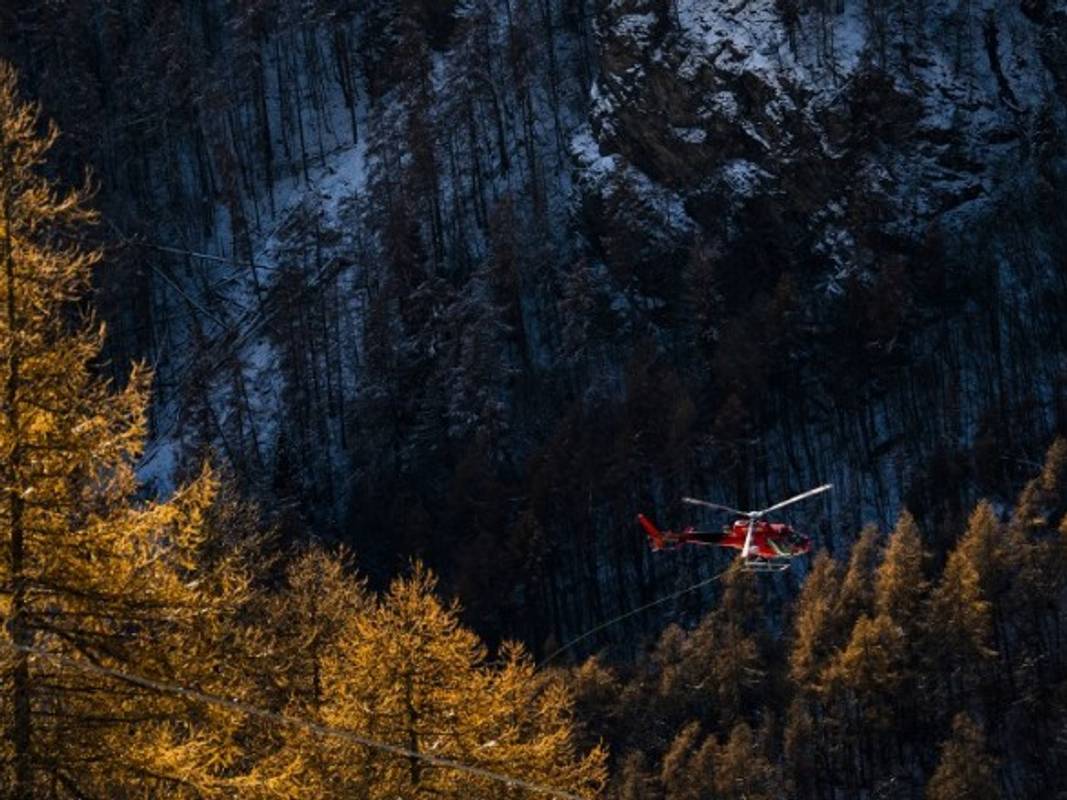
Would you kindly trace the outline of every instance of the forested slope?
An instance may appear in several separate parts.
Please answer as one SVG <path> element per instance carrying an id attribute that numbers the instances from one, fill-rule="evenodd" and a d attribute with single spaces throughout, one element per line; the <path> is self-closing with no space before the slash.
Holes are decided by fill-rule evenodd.
<path id="1" fill-rule="evenodd" d="M 782 798 L 925 798 L 929 800 L 1063 797 L 1067 791 L 1067 717 L 1063 615 L 1067 593 L 1067 526 L 1064 522 L 1067 443 L 1060 439 L 1050 450 L 1041 473 L 1024 487 L 1006 522 L 987 500 L 977 504 L 945 559 L 936 558 L 923 544 L 925 531 L 904 511 L 890 532 L 867 526 L 841 561 L 819 553 L 782 630 L 759 587 L 764 577 L 738 571 L 728 574 L 719 603 L 703 612 L 678 610 L 687 625 L 671 624 L 641 658 L 622 667 L 592 658 L 574 672 L 588 740 L 610 743 L 614 765 L 611 798 L 758 800 Z"/>
<path id="2" fill-rule="evenodd" d="M 605 751 L 575 747 L 573 700 L 561 677 L 539 673 L 521 644 L 511 643 L 491 655 L 476 633 L 461 625 L 456 604 L 441 602 L 432 573 L 416 562 L 381 595 L 369 590 L 343 547 L 330 551 L 309 543 L 286 547 L 271 534 L 253 505 L 240 500 L 208 463 L 164 500 L 140 497 L 136 468 L 143 451 L 151 377 L 142 365 L 133 365 L 121 390 L 99 374 L 104 329 L 91 317 L 72 313 L 84 302 L 102 252 L 85 245 L 84 232 L 100 217 L 87 206 L 88 189 L 65 191 L 49 178 L 47 157 L 59 130 L 17 97 L 15 71 L 0 59 L 0 454 L 0 790 L 3 800 L 166 798 L 170 800 L 318 798 L 472 797 L 522 790 L 572 800 L 592 800 L 603 786 Z"/>
<path id="3" fill-rule="evenodd" d="M 678 495 L 695 493 L 748 506 L 830 479 L 833 498 L 795 517 L 839 554 L 866 520 L 892 521 L 905 503 L 920 521 L 927 547 L 940 558 L 952 545 L 976 496 L 1013 497 L 1063 418 L 1064 221 L 1062 216 L 1067 17 L 1062 2 L 989 0 L 949 3 L 647 0 L 465 0 L 461 2 L 86 2 L 74 4 L 8 3 L 0 13 L 0 52 L 20 66 L 23 91 L 42 100 L 64 130 L 57 171 L 71 181 L 93 168 L 109 253 L 96 293 L 110 326 L 109 363 L 120 381 L 132 356 L 157 366 L 151 446 L 141 472 L 164 493 L 211 448 L 295 537 L 314 533 L 352 543 L 371 575 L 382 581 L 416 553 L 438 568 L 483 633 L 519 635 L 540 649 L 712 568 L 707 557 L 654 564 L 631 523 L 637 509 L 679 518 Z M 767 586 L 768 595 L 790 591 L 789 579 Z"/>

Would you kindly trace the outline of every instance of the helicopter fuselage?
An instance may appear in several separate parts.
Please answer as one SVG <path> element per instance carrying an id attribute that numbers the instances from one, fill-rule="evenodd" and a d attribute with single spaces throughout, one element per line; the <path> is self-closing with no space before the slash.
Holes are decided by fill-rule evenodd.
<path id="1" fill-rule="evenodd" d="M 757 520 L 753 528 L 749 554 L 770 559 L 801 555 L 811 551 L 811 537 L 796 532 L 790 525 L 782 523 L 774 523 L 763 520 Z M 744 546 L 748 531 L 749 520 L 739 519 L 729 525 L 723 526 L 722 538 L 717 542 L 712 541 L 707 543 L 741 550 Z"/>
<path id="2" fill-rule="evenodd" d="M 644 515 L 638 515 L 638 519 L 648 536 L 654 550 L 673 548 L 688 544 L 723 547 L 740 550 L 744 549 L 750 523 L 749 519 L 739 519 L 723 527 L 721 531 L 702 531 L 689 527 L 679 532 L 658 530 Z M 752 536 L 748 556 L 771 560 L 789 558 L 811 552 L 811 541 L 809 536 L 796 532 L 790 525 L 758 519 L 753 525 Z"/>

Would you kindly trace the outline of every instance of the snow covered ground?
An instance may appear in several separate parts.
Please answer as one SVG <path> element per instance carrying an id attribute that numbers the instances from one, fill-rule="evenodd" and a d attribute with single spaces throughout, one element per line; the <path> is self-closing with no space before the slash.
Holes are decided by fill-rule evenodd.
<path id="1" fill-rule="evenodd" d="M 437 278 L 457 284 L 457 274 L 486 256 L 492 210 L 508 197 L 520 215 L 543 215 L 547 252 L 567 265 L 590 256 L 585 275 L 622 332 L 645 336 L 670 307 L 639 285 L 617 285 L 592 245 L 581 214 L 593 199 L 609 205 L 623 189 L 631 195 L 619 213 L 652 252 L 684 251 L 699 230 L 720 253 L 743 230 L 745 209 L 755 200 L 797 209 L 809 228 L 812 256 L 826 262 L 809 286 L 812 303 L 840 303 L 850 281 L 871 284 L 881 266 L 865 226 L 878 216 L 878 235 L 901 242 L 965 228 L 1030 175 L 1017 167 L 1028 159 L 1035 119 L 1052 94 L 1049 72 L 1039 57 L 1041 30 L 1007 0 L 974 0 L 968 20 L 956 20 L 951 9 L 931 7 L 923 20 L 898 6 L 880 34 L 864 2 L 844 2 L 841 13 L 804 12 L 790 28 L 772 0 L 675 0 L 664 19 L 646 2 L 610 2 L 596 21 L 593 86 L 585 93 L 579 63 L 584 41 L 564 24 L 565 4 L 549 3 L 555 23 L 550 41 L 535 40 L 530 75 L 522 75 L 507 58 L 513 47 L 504 0 L 460 5 L 460 30 L 470 30 L 449 49 L 432 53 L 430 105 L 438 183 L 435 192 L 445 251 Z M 173 244 L 234 261 L 209 263 L 205 274 L 166 268 L 220 323 L 186 319 L 165 352 L 156 431 L 140 472 L 158 491 L 168 492 L 205 436 L 218 447 L 242 454 L 262 479 L 270 474 L 278 442 L 295 412 L 285 382 L 286 332 L 273 323 L 271 293 L 281 274 L 314 284 L 318 264 L 342 257 L 347 261 L 335 276 L 346 325 L 339 338 L 345 396 L 359 392 L 365 282 L 379 276 L 382 261 L 381 222 L 368 215 L 392 172 L 411 164 L 402 140 L 413 98 L 389 93 L 370 106 L 365 85 L 359 84 L 355 143 L 341 90 L 330 83 L 322 118 L 308 112 L 301 129 L 309 154 L 306 167 L 281 135 L 294 92 L 323 92 L 299 70 L 284 94 L 278 77 L 293 65 L 294 34 L 284 33 L 266 46 L 268 110 L 276 155 L 272 183 L 242 194 L 254 271 L 235 253 L 232 203 L 217 199 L 211 235 Z M 762 493 L 775 497 L 829 479 L 839 488 L 817 511 L 798 512 L 815 527 L 855 528 L 865 518 L 890 521 L 916 462 L 937 446 L 961 446 L 976 432 L 984 398 L 962 403 L 954 425 L 920 433 L 922 453 L 904 449 L 892 397 L 873 399 L 868 419 L 848 423 L 878 445 L 867 454 L 843 428 L 810 432 L 818 458 L 791 465 L 784 431 L 765 431 Z M 526 296 L 523 318 L 535 365 L 544 370 L 565 359 L 555 348 L 555 308 L 540 309 Z M 621 364 L 590 356 L 585 375 L 589 393 L 621 393 L 625 379 Z M 339 485 L 347 479 L 349 459 L 332 427 L 316 445 Z M 987 365 L 975 361 L 946 367 L 945 383 L 974 388 Z M 1022 303 L 1027 292 L 1012 253 L 1004 253 L 1003 287 Z M 160 284 L 160 307 L 183 311 L 180 292 Z M 428 227 L 430 197 L 418 197 L 412 212 Z M 707 475 L 709 496 L 726 497 L 731 490 Z M 460 287 L 457 307 L 475 296 L 476 288 Z M 1037 392 L 1051 410 L 1048 381 Z M 937 354 L 934 338 L 918 349 Z M 208 392 L 193 391 L 193 381 L 208 384 Z M 197 336 L 216 342 L 205 350 Z"/>

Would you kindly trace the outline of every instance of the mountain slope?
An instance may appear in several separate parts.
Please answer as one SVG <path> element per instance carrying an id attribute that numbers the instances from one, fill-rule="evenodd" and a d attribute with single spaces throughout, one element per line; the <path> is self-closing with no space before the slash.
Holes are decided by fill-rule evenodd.
<path id="1" fill-rule="evenodd" d="M 561 640 L 662 590 L 674 578 L 648 559 L 631 519 L 638 508 L 680 518 L 677 496 L 696 493 L 749 506 L 829 479 L 834 498 L 794 515 L 830 548 L 847 543 L 866 519 L 893 519 L 901 496 L 921 518 L 935 550 L 947 548 L 975 492 L 1009 494 L 1063 419 L 1063 197 L 1067 14 L 1061 2 L 973 1 L 952 6 L 879 2 L 486 0 L 354 4 L 321 1 L 297 12 L 284 3 L 83 4 L 54 27 L 32 3 L 7 12 L 0 50 L 20 64 L 26 83 L 67 131 L 67 169 L 92 163 L 101 182 L 100 202 L 123 235 L 101 287 L 115 362 L 144 355 L 157 367 L 156 440 L 143 469 L 161 491 L 212 447 L 292 530 L 352 541 L 381 578 L 418 552 L 436 565 L 486 634 Z"/>

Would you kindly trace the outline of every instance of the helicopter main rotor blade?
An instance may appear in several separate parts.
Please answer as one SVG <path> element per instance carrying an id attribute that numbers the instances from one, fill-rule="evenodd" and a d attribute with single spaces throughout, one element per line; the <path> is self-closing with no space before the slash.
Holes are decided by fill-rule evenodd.
<path id="1" fill-rule="evenodd" d="M 734 514 L 748 517 L 750 513 L 726 506 L 690 497 L 681 497 L 682 502 L 692 505 L 701 506 Z"/>
<path id="2" fill-rule="evenodd" d="M 797 502 L 822 493 L 832 489 L 832 484 L 825 484 L 807 491 L 780 502 L 757 513 L 761 516 L 780 509 Z"/>

